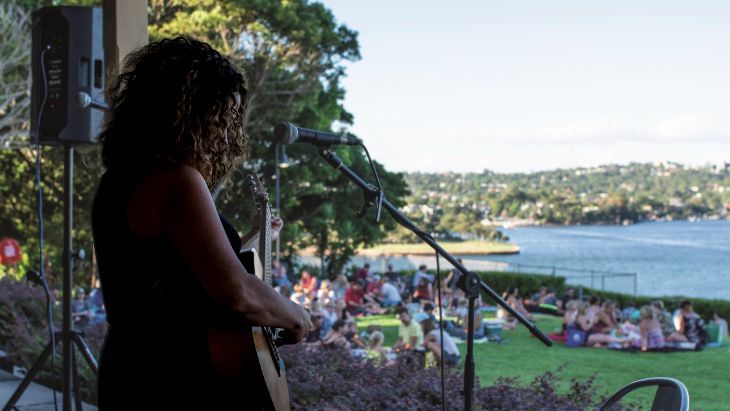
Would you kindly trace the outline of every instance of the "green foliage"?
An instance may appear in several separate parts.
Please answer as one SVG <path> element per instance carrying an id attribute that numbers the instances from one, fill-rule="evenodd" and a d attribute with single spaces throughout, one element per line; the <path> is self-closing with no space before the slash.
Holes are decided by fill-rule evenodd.
<path id="1" fill-rule="evenodd" d="M 634 163 L 626 166 L 608 165 L 597 167 L 547 171 L 526 174 L 522 173 L 499 174 L 488 171 L 480 173 L 446 173 L 442 174 L 410 173 L 405 176 L 413 194 L 407 201 L 409 205 L 426 204 L 434 210 L 433 215 L 425 216 L 417 210 L 410 210 L 413 218 L 440 233 L 459 232 L 463 230 L 465 219 L 474 227 L 478 227 L 481 220 L 495 225 L 509 219 L 522 219 L 535 223 L 562 224 L 587 224 L 604 223 L 617 224 L 659 219 L 678 219 L 727 216 L 730 208 L 730 166 L 687 167 L 673 163 L 645 164 Z M 433 223 L 440 218 L 443 224 Z M 465 232 L 474 235 L 475 230 Z"/>
<path id="2" fill-rule="evenodd" d="M 274 145 L 261 139 L 271 136 L 274 123 L 286 120 L 307 127 L 330 130 L 352 123 L 352 116 L 342 105 L 344 90 L 339 83 L 344 73 L 343 62 L 360 59 L 357 33 L 336 21 L 331 11 L 321 4 L 302 0 L 275 2 L 256 0 L 180 0 L 172 1 L 154 0 L 149 2 L 150 19 L 149 27 L 150 39 L 156 40 L 166 36 L 187 35 L 208 41 L 246 71 L 249 89 L 246 128 L 252 139 L 251 159 L 245 167 L 257 169 L 268 184 L 275 174 Z M 337 272 L 358 247 L 379 241 L 386 231 L 395 227 L 387 215 L 380 227 L 354 217 L 360 208 L 362 195 L 352 184 L 323 161 L 312 147 L 291 146 L 288 154 L 294 166 L 281 172 L 282 214 L 286 221 L 282 239 L 285 252 L 291 259 L 294 251 L 307 246 L 315 246 L 326 258 L 329 272 Z M 7 205 L 0 219 L 0 234 L 17 238 L 33 263 L 38 260 L 38 239 L 37 195 L 34 179 L 34 150 L 28 146 L 28 111 L 26 106 L 17 116 L 21 121 L 11 129 L 3 129 L 3 115 L 0 111 L 0 134 L 9 130 L 22 135 L 25 147 L 15 150 L 0 151 L 0 202 Z M 42 152 L 44 201 L 46 270 L 50 275 L 55 267 L 61 267 L 62 228 L 62 188 L 63 155 L 60 149 L 43 147 Z M 102 171 L 94 148 L 83 148 L 77 154 L 75 176 L 74 240 L 76 246 L 91 250 L 90 211 L 97 180 Z M 219 208 L 241 231 L 249 227 L 251 206 L 249 195 L 239 174 L 234 174 L 218 199 Z M 401 175 L 388 172 L 379 164 L 375 164 L 391 203 L 400 206 L 407 190 Z M 339 154 L 345 162 L 364 176 L 371 176 L 365 157 L 359 150 L 345 148 Z M 26 52 L 18 62 L 15 78 L 27 103 L 30 56 Z M 27 28 L 27 15 L 30 10 L 50 2 L 23 0 L 16 9 L 22 11 L 7 18 Z M 29 30 L 15 30 L 20 36 L 3 38 L 17 50 L 27 50 L 30 38 Z M 99 5 L 97 0 L 65 0 L 53 4 Z M 90 270 L 86 267 L 74 277 L 80 282 L 88 281 Z M 10 54 L 0 41 L 3 61 Z"/>

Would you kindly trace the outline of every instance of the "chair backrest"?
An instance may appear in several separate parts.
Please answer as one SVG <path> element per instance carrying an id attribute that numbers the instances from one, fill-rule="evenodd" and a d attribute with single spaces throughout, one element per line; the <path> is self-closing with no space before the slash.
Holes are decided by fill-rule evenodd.
<path id="1" fill-rule="evenodd" d="M 684 384 L 680 381 L 672 378 L 658 377 L 639 380 L 631 383 L 622 388 L 609 398 L 599 409 L 601 411 L 608 411 L 626 395 L 631 392 L 637 389 L 650 386 L 658 386 L 651 409 L 651 411 L 689 411 L 689 394 Z"/>

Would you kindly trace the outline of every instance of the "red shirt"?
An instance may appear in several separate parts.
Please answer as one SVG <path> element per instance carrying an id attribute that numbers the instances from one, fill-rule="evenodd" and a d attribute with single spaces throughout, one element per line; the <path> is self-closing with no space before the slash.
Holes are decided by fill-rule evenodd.
<path id="1" fill-rule="evenodd" d="M 362 304 L 362 300 L 364 295 L 364 291 L 362 289 L 358 291 L 353 288 L 355 287 L 349 287 L 346 291 L 345 296 L 345 300 L 348 306 L 352 304 L 350 303 Z"/>
<path id="2" fill-rule="evenodd" d="M 414 294 L 414 298 L 418 298 L 430 300 L 430 286 L 427 284 L 423 284 L 418 286 Z"/>
<path id="3" fill-rule="evenodd" d="M 303 277 L 300 280 L 300 284 L 304 292 L 304 293 L 308 294 L 311 293 L 317 289 L 317 279 L 314 277 L 310 277 L 308 280 Z"/>
<path id="4" fill-rule="evenodd" d="M 382 289 L 382 284 L 380 281 L 376 280 L 369 283 L 366 290 L 368 292 L 366 293 L 379 294 L 381 287 Z"/>
<path id="5" fill-rule="evenodd" d="M 363 267 L 356 271 L 355 276 L 355 280 L 361 279 L 367 281 L 368 271 L 368 269 Z"/>

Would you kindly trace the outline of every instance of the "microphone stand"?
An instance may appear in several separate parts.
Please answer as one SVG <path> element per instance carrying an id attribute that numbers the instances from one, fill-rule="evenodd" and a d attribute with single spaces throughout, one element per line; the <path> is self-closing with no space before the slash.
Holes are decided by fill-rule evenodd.
<path id="1" fill-rule="evenodd" d="M 346 176 L 363 190 L 365 201 L 364 209 L 357 215 L 361 216 L 371 205 L 376 205 L 378 217 L 381 206 L 385 207 L 389 214 L 401 225 L 411 231 L 454 266 L 458 270 L 463 273 L 457 282 L 457 286 L 464 292 L 468 299 L 468 318 L 467 351 L 465 360 L 463 393 L 464 397 L 464 409 L 468 411 L 472 409 L 475 368 L 473 352 L 475 303 L 481 291 L 487 295 L 521 323 L 536 337 L 547 346 L 552 346 L 553 341 L 533 324 L 508 304 L 475 273 L 468 270 L 459 261 L 446 251 L 429 235 L 421 230 L 409 219 L 388 201 L 379 189 L 363 180 L 359 175 L 346 166 L 340 158 L 327 146 L 321 146 L 318 153 L 333 167 Z"/>

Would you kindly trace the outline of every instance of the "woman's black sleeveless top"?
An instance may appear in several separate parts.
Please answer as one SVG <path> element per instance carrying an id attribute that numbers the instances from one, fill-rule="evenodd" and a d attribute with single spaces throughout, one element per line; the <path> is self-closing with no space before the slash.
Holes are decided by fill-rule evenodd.
<path id="1" fill-rule="evenodd" d="M 93 204 L 92 221 L 95 249 L 109 328 L 100 359 L 99 382 L 99 405 L 101 410 L 176 409 L 243 409 L 250 400 L 245 398 L 245 387 L 241 387 L 237 381 L 219 379 L 214 375 L 207 345 L 207 321 L 215 310 L 201 283 L 176 252 L 168 238 L 141 238 L 130 229 L 127 218 L 128 202 L 136 181 L 123 172 L 109 170 L 101 178 Z M 236 252 L 240 249 L 241 241 L 235 230 L 225 220 L 221 219 L 231 245 Z"/>

